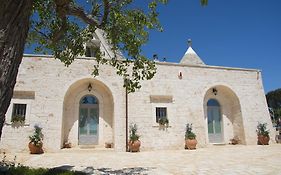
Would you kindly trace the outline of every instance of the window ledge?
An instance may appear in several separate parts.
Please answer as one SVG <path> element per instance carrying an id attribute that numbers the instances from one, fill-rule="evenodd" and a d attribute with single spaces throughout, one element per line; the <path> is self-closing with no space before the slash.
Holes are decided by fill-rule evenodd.
<path id="1" fill-rule="evenodd" d="M 171 128 L 173 126 L 168 125 L 170 126 L 164 126 L 154 125 L 151 127 L 156 128 L 157 126 L 157 128 L 161 127 L 166 128 Z"/>
<path id="2" fill-rule="evenodd" d="M 22 124 L 14 124 L 15 125 L 14 126 L 18 127 L 29 126 L 31 125 L 29 123 L 26 123 Z M 5 123 L 5 125 L 10 126 L 12 126 L 13 124 L 13 123 Z"/>

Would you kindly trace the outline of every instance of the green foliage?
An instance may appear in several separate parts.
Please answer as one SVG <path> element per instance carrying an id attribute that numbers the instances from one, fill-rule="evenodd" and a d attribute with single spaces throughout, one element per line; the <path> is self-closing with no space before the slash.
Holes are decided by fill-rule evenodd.
<path id="1" fill-rule="evenodd" d="M 208 0 L 201 0 L 201 5 L 203 6 L 207 6 L 208 4 Z"/>
<path id="2" fill-rule="evenodd" d="M 107 64 L 116 68 L 117 74 L 124 77 L 124 87 L 128 87 L 128 92 L 133 92 L 140 87 L 140 80 L 150 79 L 155 75 L 156 71 L 155 63 L 141 53 L 141 48 L 148 40 L 149 34 L 149 30 L 155 29 L 159 31 L 163 30 L 159 22 L 157 8 L 159 3 L 166 4 L 168 0 L 153 0 L 142 3 L 147 3 L 147 8 L 145 9 L 138 7 L 138 3 L 133 0 L 127 0 L 123 1 L 115 0 L 91 0 L 87 1 L 87 7 L 81 8 L 82 4 L 77 1 L 68 1 L 63 4 L 59 4 L 53 0 L 36 0 L 33 7 L 33 14 L 28 41 L 29 44 L 36 44 L 36 51 L 43 53 L 53 54 L 55 58 L 59 59 L 67 66 L 71 64 L 76 57 L 85 53 L 84 44 L 92 39 L 96 29 L 100 29 L 104 32 L 103 34 L 109 43 L 114 54 L 115 55 L 107 60 L 98 48 L 94 59 L 97 63 L 93 68 L 93 75 L 98 76 L 100 65 Z M 120 56 L 120 51 L 125 54 Z M 123 55 L 126 55 L 125 60 Z"/>
<path id="3" fill-rule="evenodd" d="M 256 133 L 257 131 L 257 135 L 262 135 L 268 137 L 269 137 L 269 130 L 267 130 L 267 123 L 258 123 Z"/>
<path id="4" fill-rule="evenodd" d="M 281 119 L 281 88 L 277 89 L 273 91 L 271 91 L 266 94 L 266 98 L 269 109 L 270 107 L 270 112 L 272 120 L 273 123 L 277 123 L 276 122 L 280 117 Z"/>
<path id="5" fill-rule="evenodd" d="M 281 88 L 279 89 L 277 89 L 273 91 L 268 92 L 266 95 L 267 102 L 269 107 L 270 107 L 274 109 L 276 109 L 281 108 Z"/>
<path id="6" fill-rule="evenodd" d="M 24 123 L 25 121 L 25 117 L 21 115 L 14 115 L 16 116 L 12 116 L 11 121 L 13 123 Z"/>
<path id="7" fill-rule="evenodd" d="M 34 144 L 35 146 L 39 146 L 43 143 L 42 140 L 43 142 L 43 137 L 42 128 L 36 125 L 34 127 L 34 131 L 33 135 L 29 136 L 30 142 Z"/>
<path id="8" fill-rule="evenodd" d="M 281 118 L 281 108 L 279 108 L 277 109 L 274 110 L 275 119 Z"/>
<path id="9" fill-rule="evenodd" d="M 92 75 L 99 76 L 100 65 L 107 64 L 116 68 L 116 73 L 124 78 L 124 87 L 126 87 L 129 93 L 139 89 L 141 80 L 147 80 L 152 79 L 156 72 L 156 64 L 143 54 L 141 48 L 149 40 L 149 31 L 154 30 L 163 31 L 158 18 L 159 14 L 157 8 L 159 4 L 166 4 L 169 0 L 152 0 L 139 2 L 134 0 L 89 0 L 83 3 L 80 1 L 48 0 L 35 0 L 33 7 L 33 15 L 31 21 L 28 40 L 28 44 L 30 45 L 35 43 L 36 47 L 35 51 L 48 54 L 53 54 L 55 58 L 59 59 L 67 66 L 71 64 L 75 58 L 82 55 L 86 52 L 84 44 L 92 39 L 97 28 L 101 30 L 109 45 L 114 54 L 107 59 L 98 47 L 94 59 L 96 63 L 93 67 Z M 207 5 L 208 0 L 201 0 L 201 6 Z M 146 8 L 142 5 L 146 3 Z"/>
<path id="10" fill-rule="evenodd" d="M 5 152 L 3 152 L 3 156 L 1 161 L 0 162 L 0 174 L 9 175 L 86 175 L 87 173 L 76 171 L 66 170 L 59 167 L 50 169 L 46 168 L 32 168 L 25 166 L 22 165 L 18 163 L 16 163 L 16 155 L 12 161 L 10 161 L 8 160 Z"/>
<path id="11" fill-rule="evenodd" d="M 164 125 L 168 126 L 169 125 L 169 121 L 167 117 L 161 117 L 158 122 L 159 122 L 159 125 Z"/>
<path id="12" fill-rule="evenodd" d="M 187 123 L 186 125 L 185 138 L 186 139 L 196 139 L 196 134 L 192 132 L 192 124 Z"/>
<path id="13" fill-rule="evenodd" d="M 20 166 L 16 167 L 10 167 L 6 170 L 5 171 L 5 175 L 86 175 L 87 173 L 75 171 L 59 169 L 57 168 L 52 169 L 42 168 L 32 168 L 24 166 Z"/>
<path id="14" fill-rule="evenodd" d="M 133 142 L 139 139 L 140 136 L 137 134 L 137 125 L 135 124 L 131 124 L 130 127 L 130 137 L 129 135 L 130 139 L 129 137 L 130 141 L 132 141 Z"/>

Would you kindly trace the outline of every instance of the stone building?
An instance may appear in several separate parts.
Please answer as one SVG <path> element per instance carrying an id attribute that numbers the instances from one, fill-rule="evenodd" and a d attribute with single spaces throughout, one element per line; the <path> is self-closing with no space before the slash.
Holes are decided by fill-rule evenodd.
<path id="1" fill-rule="evenodd" d="M 142 82 L 142 88 L 136 92 L 128 95 L 128 124 L 136 123 L 142 144 L 141 150 L 172 149 L 183 149 L 186 123 L 193 123 L 193 129 L 197 136 L 198 147 L 203 147 L 214 144 L 228 144 L 231 138 L 238 137 L 242 144 L 256 144 L 256 127 L 259 122 L 266 122 L 272 128 L 264 92 L 260 70 L 205 65 L 190 45 L 180 62 L 181 63 L 156 62 L 157 72 L 152 80 Z M 33 126 L 38 125 L 43 128 L 44 138 L 44 150 L 51 152 L 60 150 L 66 142 L 71 142 L 73 148 L 89 147 L 98 148 L 104 148 L 105 143 L 112 143 L 114 150 L 119 151 L 125 151 L 126 139 L 126 95 L 123 85 L 123 78 L 118 76 L 112 67 L 105 65 L 101 66 L 99 77 L 91 76 L 92 68 L 95 63 L 91 58 L 93 45 L 100 47 L 109 59 L 112 54 L 101 33 L 97 32 L 96 37 L 89 45 L 87 56 L 76 59 L 68 68 L 64 64 L 50 56 L 42 55 L 25 55 L 19 70 L 13 97 L 6 116 L 6 122 L 1 140 L 1 148 L 16 151 L 28 151 L 28 137 L 33 131 Z M 10 120 L 16 115 L 24 116 L 24 125 L 14 126 Z M 169 121 L 169 127 L 160 130 L 158 120 L 162 117 L 167 117 Z"/>

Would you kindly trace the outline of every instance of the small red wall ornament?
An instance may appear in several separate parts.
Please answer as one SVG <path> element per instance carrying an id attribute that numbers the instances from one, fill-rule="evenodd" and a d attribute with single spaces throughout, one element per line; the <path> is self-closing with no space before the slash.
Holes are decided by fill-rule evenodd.
<path id="1" fill-rule="evenodd" d="M 181 71 L 179 71 L 178 76 L 179 79 L 182 79 L 183 75 Z"/>

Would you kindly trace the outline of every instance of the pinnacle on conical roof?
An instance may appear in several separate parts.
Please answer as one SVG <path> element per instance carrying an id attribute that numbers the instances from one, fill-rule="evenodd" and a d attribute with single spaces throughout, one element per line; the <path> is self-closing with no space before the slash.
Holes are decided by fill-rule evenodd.
<path id="1" fill-rule="evenodd" d="M 191 47 L 192 45 L 192 40 L 190 39 L 188 39 L 188 46 Z"/>
<path id="2" fill-rule="evenodd" d="M 182 58 L 180 62 L 180 64 L 184 64 L 199 65 L 203 65 L 205 64 L 192 48 L 191 45 L 192 47 L 192 40 L 190 39 L 188 39 L 188 46 L 189 46 L 187 50 Z"/>

